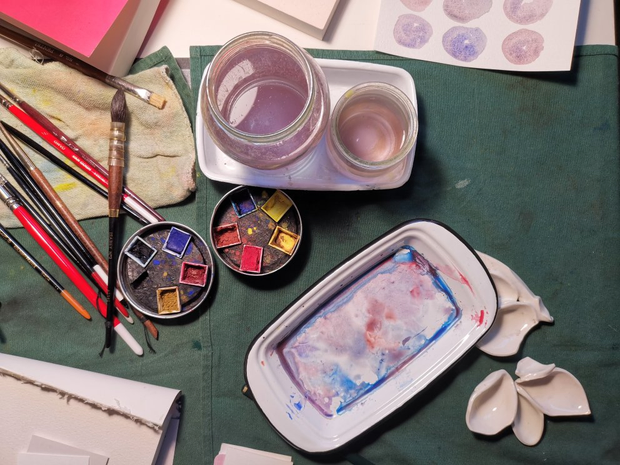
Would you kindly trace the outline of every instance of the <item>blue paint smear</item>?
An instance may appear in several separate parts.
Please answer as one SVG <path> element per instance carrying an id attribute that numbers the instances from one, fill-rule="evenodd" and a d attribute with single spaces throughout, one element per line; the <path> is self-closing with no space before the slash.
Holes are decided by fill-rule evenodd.
<path id="1" fill-rule="evenodd" d="M 297 402 L 293 404 L 298 411 L 301 411 L 303 407 L 302 403 L 301 402 Z"/>

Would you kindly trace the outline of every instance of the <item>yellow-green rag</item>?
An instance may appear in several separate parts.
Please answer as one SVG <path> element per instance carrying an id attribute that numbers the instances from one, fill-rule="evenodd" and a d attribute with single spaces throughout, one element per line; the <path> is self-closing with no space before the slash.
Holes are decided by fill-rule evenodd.
<path id="1" fill-rule="evenodd" d="M 195 188 L 195 149 L 191 126 L 181 98 L 169 76 L 167 66 L 160 66 L 123 78 L 136 85 L 166 98 L 164 109 L 159 109 L 127 93 L 127 117 L 125 159 L 125 185 L 154 208 L 174 204 L 184 200 Z M 14 94 L 38 110 L 83 149 L 107 168 L 109 132 L 111 119 L 110 105 L 116 89 L 57 62 L 38 63 L 32 60 L 26 51 L 13 48 L 0 48 L 0 82 Z M 22 144 L 26 152 L 47 178 L 77 219 L 81 219 L 107 215 L 108 208 L 106 200 Z M 60 158 L 65 157 L 23 124 L 3 106 L 0 110 L 0 119 L 21 131 Z M 4 205 L 0 203 L 0 222 L 6 227 L 15 227 L 20 225 Z M 4 166 L 0 166 L 0 172 L 15 185 Z"/>

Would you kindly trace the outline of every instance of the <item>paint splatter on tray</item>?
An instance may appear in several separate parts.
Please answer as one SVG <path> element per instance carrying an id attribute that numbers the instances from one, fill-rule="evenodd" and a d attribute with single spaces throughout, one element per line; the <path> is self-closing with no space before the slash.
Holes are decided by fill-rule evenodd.
<path id="1" fill-rule="evenodd" d="M 300 391 L 319 412 L 328 417 L 341 413 L 392 376 L 439 338 L 460 319 L 462 313 L 450 290 L 435 267 L 412 247 L 403 247 L 397 253 L 380 263 L 327 302 L 304 324 L 279 345 L 277 353 L 285 370 Z"/>

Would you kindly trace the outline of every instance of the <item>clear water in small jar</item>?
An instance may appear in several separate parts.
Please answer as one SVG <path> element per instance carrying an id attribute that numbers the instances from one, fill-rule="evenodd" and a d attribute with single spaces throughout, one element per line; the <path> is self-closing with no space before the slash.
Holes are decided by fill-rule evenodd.
<path id="1" fill-rule="evenodd" d="M 370 162 L 379 162 L 388 160 L 400 151 L 406 139 L 406 123 L 399 114 L 403 113 L 391 101 L 383 96 L 361 96 L 348 104 L 339 116 L 338 129 L 342 142 L 351 153 L 362 160 Z"/>

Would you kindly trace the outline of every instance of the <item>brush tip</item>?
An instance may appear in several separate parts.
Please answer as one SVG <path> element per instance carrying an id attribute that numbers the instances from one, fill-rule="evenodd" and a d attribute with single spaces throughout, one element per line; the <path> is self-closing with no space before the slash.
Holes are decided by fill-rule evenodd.
<path id="1" fill-rule="evenodd" d="M 111 118 L 112 122 L 123 123 L 126 121 L 126 101 L 124 91 L 118 90 L 114 96 L 112 100 L 111 107 Z"/>
<path id="2" fill-rule="evenodd" d="M 149 101 L 148 103 L 158 108 L 159 109 L 163 109 L 164 105 L 165 107 L 166 100 L 164 97 L 154 93 L 149 96 Z"/>

